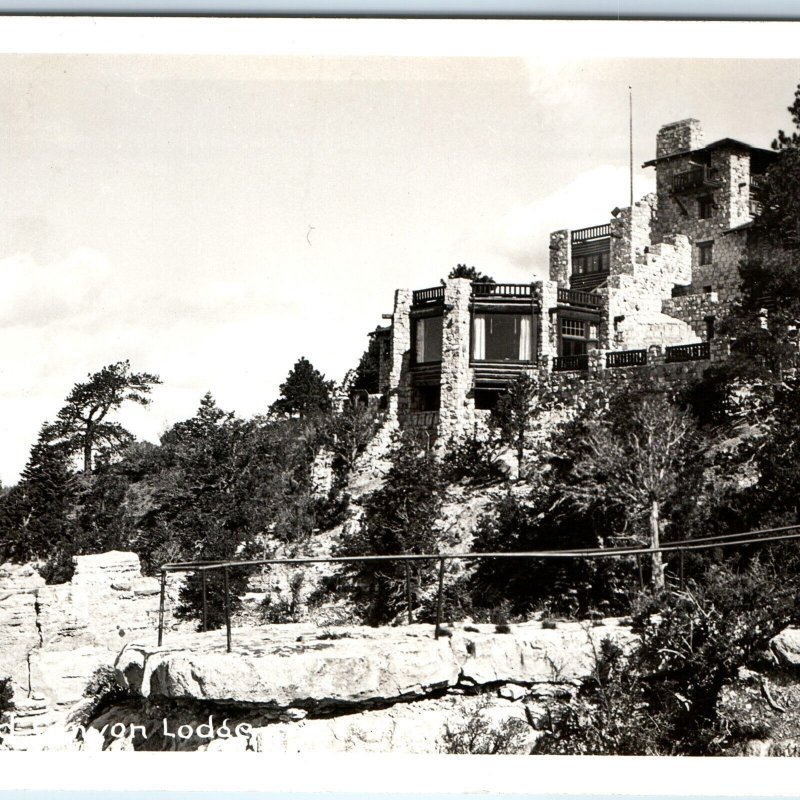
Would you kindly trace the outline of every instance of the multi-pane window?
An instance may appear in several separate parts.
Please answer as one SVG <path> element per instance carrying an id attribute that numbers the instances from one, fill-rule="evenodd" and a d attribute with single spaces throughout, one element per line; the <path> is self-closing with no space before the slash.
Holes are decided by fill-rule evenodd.
<path id="1" fill-rule="evenodd" d="M 559 331 L 560 335 L 560 344 L 559 351 L 560 355 L 583 355 L 592 347 L 596 346 L 598 335 L 598 327 L 596 322 L 571 318 L 561 318 Z"/>
<path id="2" fill-rule="evenodd" d="M 710 219 L 713 215 L 714 205 L 713 196 L 709 195 L 698 198 L 698 215 L 700 219 Z"/>
<path id="3" fill-rule="evenodd" d="M 472 354 L 473 361 L 531 361 L 535 350 L 533 345 L 534 329 L 531 314 L 494 313 L 484 313 L 476 312 L 473 319 Z"/>
<path id="4" fill-rule="evenodd" d="M 586 338 L 585 329 L 586 325 L 585 321 L 569 319 L 561 319 L 561 331 L 562 335 Z"/>
<path id="5" fill-rule="evenodd" d="M 703 242 L 697 244 L 698 254 L 698 263 L 701 267 L 713 264 L 713 242 Z"/>
<path id="6" fill-rule="evenodd" d="M 575 255 L 572 260 L 573 270 L 573 274 L 577 275 L 603 272 L 607 272 L 609 268 L 609 253 L 605 252 L 600 252 L 587 255 Z"/>
<path id="7" fill-rule="evenodd" d="M 420 318 L 416 320 L 415 357 L 418 364 L 442 361 L 442 316 Z"/>

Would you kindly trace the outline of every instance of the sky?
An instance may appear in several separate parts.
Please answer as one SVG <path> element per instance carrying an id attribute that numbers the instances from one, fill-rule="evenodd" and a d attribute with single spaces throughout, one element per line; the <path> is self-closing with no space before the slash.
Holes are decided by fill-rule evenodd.
<path id="1" fill-rule="evenodd" d="M 549 230 L 605 223 L 613 207 L 628 205 L 628 85 L 633 89 L 635 196 L 653 189 L 653 170 L 640 167 L 653 154 L 659 125 L 692 116 L 702 120 L 707 141 L 729 136 L 768 148 L 778 129 L 791 125 L 786 109 L 800 80 L 800 61 L 687 59 L 543 60 L 535 58 L 323 57 L 216 55 L 3 55 L 0 65 L 0 481 L 14 484 L 42 423 L 55 417 L 72 385 L 109 363 L 129 358 L 133 368 L 162 376 L 150 407 L 126 409 L 118 417 L 140 438 L 155 442 L 174 423 L 192 416 L 206 390 L 224 407 L 246 417 L 267 410 L 291 366 L 302 355 L 337 382 L 357 363 L 370 331 L 391 311 L 394 289 L 433 287 L 457 262 L 473 265 L 503 282 L 529 281 L 547 275 Z"/>

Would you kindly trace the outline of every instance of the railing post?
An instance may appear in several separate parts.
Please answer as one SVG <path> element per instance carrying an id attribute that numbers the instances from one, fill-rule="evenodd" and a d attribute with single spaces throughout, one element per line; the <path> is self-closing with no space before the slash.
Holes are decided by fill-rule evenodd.
<path id="1" fill-rule="evenodd" d="M 405 564 L 406 601 L 407 609 L 407 623 L 412 625 L 412 606 L 411 583 L 410 563 L 406 559 Z"/>
<path id="2" fill-rule="evenodd" d="M 679 587 L 682 592 L 684 589 L 684 550 L 680 548 L 679 553 Z"/>
<path id="3" fill-rule="evenodd" d="M 231 651 L 231 629 L 230 608 L 229 585 L 229 569 L 226 565 L 224 569 L 224 605 L 226 629 L 227 651 L 229 654 Z"/>
<path id="4" fill-rule="evenodd" d="M 204 569 L 201 570 L 202 594 L 202 620 L 203 632 L 207 632 L 207 571 Z"/>
<path id="5" fill-rule="evenodd" d="M 435 639 L 438 639 L 440 635 L 443 599 L 443 583 L 445 563 L 445 559 L 441 558 L 439 560 L 439 571 L 438 584 L 437 603 L 436 622 L 435 633 Z"/>
<path id="6" fill-rule="evenodd" d="M 166 570 L 162 569 L 161 574 L 160 592 L 159 611 L 158 636 L 158 647 L 162 646 L 163 640 L 164 619 L 165 607 Z"/>
<path id="7" fill-rule="evenodd" d="M 636 557 L 638 569 L 638 574 L 640 591 L 644 589 L 643 567 L 642 564 L 641 554 L 637 554 Z"/>

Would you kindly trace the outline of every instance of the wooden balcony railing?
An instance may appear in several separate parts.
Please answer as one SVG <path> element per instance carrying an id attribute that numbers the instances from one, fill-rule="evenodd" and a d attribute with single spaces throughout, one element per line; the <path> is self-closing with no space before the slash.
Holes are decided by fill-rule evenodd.
<path id="1" fill-rule="evenodd" d="M 668 363 L 674 363 L 701 360 L 705 360 L 710 358 L 710 346 L 709 342 L 702 342 L 692 344 L 672 346 L 667 347 L 665 353 L 665 361 Z"/>
<path id="2" fill-rule="evenodd" d="M 410 412 L 405 416 L 404 421 L 406 427 L 418 430 L 423 430 L 432 432 L 437 429 L 439 421 L 439 411 L 417 411 L 415 412 Z"/>
<path id="3" fill-rule="evenodd" d="M 503 297 L 530 298 L 532 295 L 532 284 L 493 283 L 479 282 L 473 282 L 472 287 L 472 291 L 473 297 L 479 298 L 490 297 Z"/>
<path id="4" fill-rule="evenodd" d="M 558 302 L 574 306 L 585 306 L 591 308 L 598 308 L 602 306 L 602 297 L 591 292 L 562 288 L 557 289 L 557 298 Z"/>
<path id="5" fill-rule="evenodd" d="M 422 305 L 430 303 L 434 303 L 443 302 L 444 298 L 444 286 L 438 286 L 436 287 L 414 291 L 412 297 L 412 301 L 414 305 Z"/>
<path id="6" fill-rule="evenodd" d="M 716 185 L 716 171 L 704 166 L 697 166 L 683 172 L 677 173 L 672 177 L 672 188 L 673 192 L 681 192 L 709 185 Z"/>
<path id="7" fill-rule="evenodd" d="M 553 358 L 553 371 L 559 372 L 562 371 L 584 371 L 588 369 L 589 359 L 588 354 L 581 354 L 577 355 L 559 356 Z"/>
<path id="8" fill-rule="evenodd" d="M 647 365 L 647 350 L 641 349 L 639 350 L 633 350 L 609 352 L 606 357 L 606 368 L 612 368 Z"/>
<path id="9" fill-rule="evenodd" d="M 581 229 L 571 231 L 571 240 L 573 244 L 592 239 L 606 237 L 610 236 L 611 227 L 610 224 L 602 224 L 604 225 L 593 226 Z"/>

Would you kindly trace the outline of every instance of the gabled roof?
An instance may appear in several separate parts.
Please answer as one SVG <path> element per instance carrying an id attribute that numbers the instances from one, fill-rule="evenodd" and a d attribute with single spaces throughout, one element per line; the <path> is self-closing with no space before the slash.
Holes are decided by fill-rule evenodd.
<path id="1" fill-rule="evenodd" d="M 747 151 L 760 167 L 766 168 L 778 156 L 775 151 L 767 149 L 754 147 L 742 141 L 730 138 L 723 138 L 697 149 L 681 151 L 652 159 L 644 163 L 643 167 L 654 166 L 658 163 L 677 157 L 689 155 L 697 156 L 706 154 L 717 149 L 734 149 Z"/>

